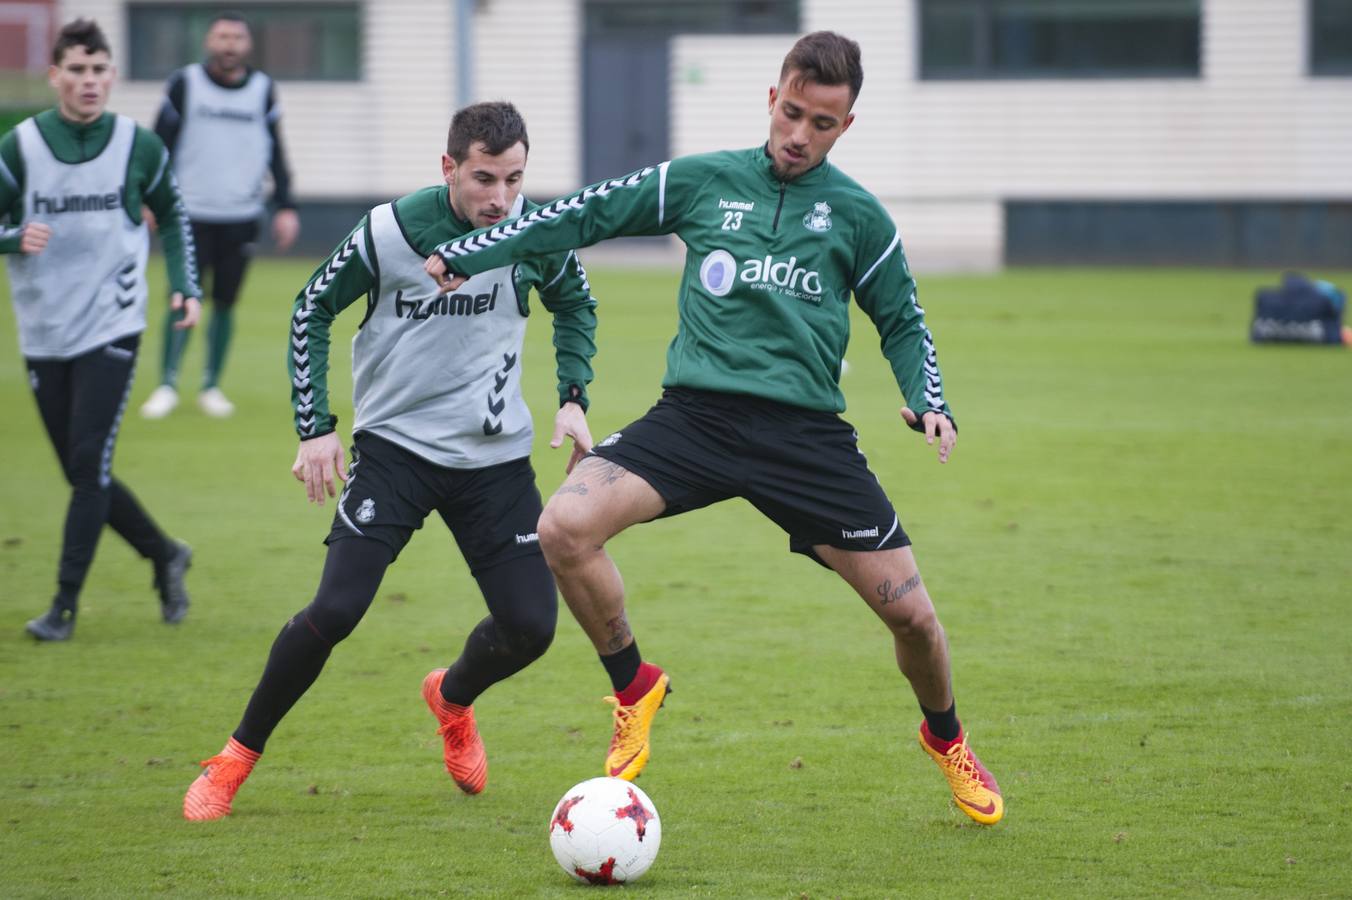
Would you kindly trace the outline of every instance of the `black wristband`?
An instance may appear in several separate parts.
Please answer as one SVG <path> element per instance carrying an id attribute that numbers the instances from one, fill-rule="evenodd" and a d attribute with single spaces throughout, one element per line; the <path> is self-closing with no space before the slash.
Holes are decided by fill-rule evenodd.
<path id="1" fill-rule="evenodd" d="M 337 414 L 330 414 L 329 418 L 328 427 L 324 430 L 308 435 L 303 435 L 299 438 L 302 442 L 318 438 L 334 432 L 339 421 Z"/>
<path id="2" fill-rule="evenodd" d="M 575 384 L 567 385 L 566 395 L 561 397 L 559 406 L 561 408 L 568 403 L 575 403 L 581 407 L 584 412 L 588 412 L 589 403 L 581 386 Z"/>

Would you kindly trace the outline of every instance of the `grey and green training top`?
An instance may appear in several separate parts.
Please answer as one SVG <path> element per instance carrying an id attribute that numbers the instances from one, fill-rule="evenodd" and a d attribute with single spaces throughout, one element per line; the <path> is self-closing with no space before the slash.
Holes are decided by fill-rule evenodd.
<path id="1" fill-rule="evenodd" d="M 882 351 L 909 406 L 917 412 L 936 411 L 950 416 L 934 347 L 895 225 L 875 196 L 826 161 L 791 182 L 777 179 L 764 146 L 677 158 L 618 179 L 601 182 L 517 218 L 447 242 L 435 248 L 451 271 L 469 276 L 537 254 L 590 245 L 611 237 L 675 233 L 688 248 L 678 298 L 679 328 L 669 347 L 663 385 L 759 396 L 815 410 L 842 412 L 846 406 L 837 381 L 849 336 L 848 304 L 851 294 L 879 330 Z"/>
<path id="2" fill-rule="evenodd" d="M 481 273 L 450 295 L 440 295 L 422 265 L 435 246 L 472 230 L 451 211 L 446 185 L 424 189 L 371 210 L 318 269 L 294 302 L 288 357 L 296 431 L 303 440 L 331 432 L 335 426 L 327 384 L 330 330 L 333 317 L 361 297 L 366 297 L 365 316 L 353 343 L 355 432 L 375 433 L 440 466 L 477 469 L 530 455 L 532 439 L 531 419 L 521 392 L 521 351 L 532 288 L 553 317 L 559 403 L 574 401 L 586 409 L 596 322 L 594 301 L 581 262 L 571 250 L 539 255 Z M 525 198 L 518 198 L 513 215 L 526 210 Z"/>
<path id="3" fill-rule="evenodd" d="M 191 229 L 161 140 L 126 117 L 108 113 L 85 125 L 66 120 L 54 108 L 25 120 L 0 139 L 0 253 L 6 254 L 22 352 L 28 358 L 67 359 L 145 329 L 147 292 L 145 273 L 148 245 L 147 228 L 141 217 L 143 202 L 157 217 L 172 291 L 200 297 Z M 19 253 L 23 225 L 41 221 L 53 229 L 47 246 L 37 254 Z"/>

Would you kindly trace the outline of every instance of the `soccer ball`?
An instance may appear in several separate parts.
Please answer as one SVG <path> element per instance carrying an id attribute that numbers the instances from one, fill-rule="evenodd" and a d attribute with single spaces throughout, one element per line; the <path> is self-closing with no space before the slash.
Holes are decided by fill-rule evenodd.
<path id="1" fill-rule="evenodd" d="M 619 884 L 635 880 L 651 866 L 657 854 L 661 839 L 661 825 L 656 809 L 646 794 L 628 781 L 609 777 L 597 777 L 578 784 L 565 793 L 555 808 L 549 827 L 551 848 L 560 866 L 577 881 L 594 884 Z"/>

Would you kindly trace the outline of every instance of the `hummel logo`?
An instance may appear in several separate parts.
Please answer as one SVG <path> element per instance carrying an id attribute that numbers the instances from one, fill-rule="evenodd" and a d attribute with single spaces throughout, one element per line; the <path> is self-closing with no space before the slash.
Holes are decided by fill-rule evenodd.
<path id="1" fill-rule="evenodd" d="M 516 534 L 515 537 L 516 544 L 520 545 L 527 544 L 538 543 L 538 532 L 526 534 Z"/>
<path id="2" fill-rule="evenodd" d="M 842 537 L 846 539 L 861 538 L 867 538 L 871 537 L 875 538 L 879 536 L 879 528 L 875 526 L 869 529 L 849 530 L 842 529 Z"/>
<path id="3" fill-rule="evenodd" d="M 732 201 L 720 198 L 718 202 L 718 209 L 734 210 L 746 212 L 751 212 L 754 208 L 754 202 L 732 200 Z"/>

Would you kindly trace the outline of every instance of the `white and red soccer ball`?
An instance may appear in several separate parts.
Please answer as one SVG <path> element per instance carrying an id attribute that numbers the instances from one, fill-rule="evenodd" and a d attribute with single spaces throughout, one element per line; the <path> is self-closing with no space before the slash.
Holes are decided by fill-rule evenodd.
<path id="1" fill-rule="evenodd" d="M 656 809 L 645 793 L 628 781 L 609 777 L 597 777 L 581 783 L 566 792 L 555 808 L 549 827 L 551 848 L 560 866 L 577 881 L 594 884 L 619 884 L 635 880 L 651 866 L 657 854 L 661 839 L 661 825 Z"/>

